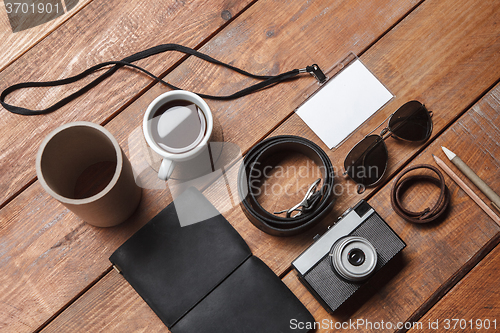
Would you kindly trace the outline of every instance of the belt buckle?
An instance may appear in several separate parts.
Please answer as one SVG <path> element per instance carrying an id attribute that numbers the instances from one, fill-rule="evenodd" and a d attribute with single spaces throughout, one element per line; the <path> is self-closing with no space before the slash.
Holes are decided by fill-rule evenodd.
<path id="1" fill-rule="evenodd" d="M 278 212 L 274 212 L 274 214 L 278 215 L 284 213 L 286 213 L 286 217 L 288 218 L 292 217 L 293 218 L 298 217 L 302 215 L 304 210 L 310 207 L 310 203 L 309 201 L 313 195 L 317 192 L 317 188 L 322 178 L 318 178 L 309 188 L 306 193 L 302 201 L 299 202 L 299 203 L 287 210 L 283 210 Z M 293 211 L 297 211 L 297 213 L 292 216 L 291 215 Z"/>

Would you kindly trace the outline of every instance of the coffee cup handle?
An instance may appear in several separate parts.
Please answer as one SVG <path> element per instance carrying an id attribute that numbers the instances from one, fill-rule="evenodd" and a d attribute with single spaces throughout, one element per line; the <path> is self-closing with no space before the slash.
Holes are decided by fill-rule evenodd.
<path id="1" fill-rule="evenodd" d="M 172 173 L 174 169 L 174 163 L 172 160 L 164 159 L 163 160 L 159 169 L 158 173 L 158 177 L 163 180 L 168 180 Z"/>

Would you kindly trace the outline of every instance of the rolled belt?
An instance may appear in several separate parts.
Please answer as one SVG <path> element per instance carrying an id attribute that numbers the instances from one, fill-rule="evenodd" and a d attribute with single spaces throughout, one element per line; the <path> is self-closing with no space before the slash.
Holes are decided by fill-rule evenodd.
<path id="1" fill-rule="evenodd" d="M 325 152 L 316 144 L 306 139 L 296 136 L 284 135 L 269 138 L 260 142 L 248 152 L 244 159 L 238 175 L 238 189 L 241 201 L 240 205 L 248 219 L 259 229 L 269 234 L 277 236 L 292 236 L 311 228 L 324 218 L 332 209 L 334 202 L 333 188 L 335 175 L 331 161 Z M 322 176 L 322 185 L 319 190 L 315 190 L 319 180 L 311 187 L 303 201 L 289 210 L 285 218 L 267 211 L 258 203 L 255 193 L 256 185 L 261 185 L 263 181 L 264 168 L 268 167 L 265 162 L 271 155 L 286 152 L 299 153 L 313 160 L 320 168 Z M 300 211 L 295 216 L 291 216 L 290 211 Z"/>

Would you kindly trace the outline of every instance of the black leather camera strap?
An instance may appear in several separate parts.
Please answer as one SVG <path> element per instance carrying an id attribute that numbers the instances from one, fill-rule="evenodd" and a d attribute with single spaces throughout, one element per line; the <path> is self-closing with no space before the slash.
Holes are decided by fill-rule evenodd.
<path id="1" fill-rule="evenodd" d="M 314 143 L 306 139 L 297 136 L 284 135 L 269 138 L 258 143 L 246 154 L 238 176 L 238 187 L 243 211 L 248 218 L 256 227 L 269 234 L 277 236 L 291 236 L 304 231 L 318 223 L 322 218 L 326 216 L 333 206 L 334 202 L 333 188 L 335 175 L 331 161 L 324 151 Z M 266 161 L 270 156 L 287 152 L 302 154 L 311 159 L 321 169 L 322 179 L 322 184 L 320 189 L 316 191 L 311 191 L 311 195 L 304 203 L 299 214 L 294 216 L 287 215 L 282 217 L 267 211 L 260 205 L 257 199 L 259 187 L 264 180 L 265 169 L 270 167 Z"/>
<path id="2" fill-rule="evenodd" d="M 437 168 L 431 165 L 421 164 L 410 167 L 403 171 L 398 177 L 395 182 L 391 192 L 391 204 L 396 213 L 408 222 L 417 223 L 426 223 L 434 221 L 440 218 L 445 213 L 450 201 L 450 195 L 449 190 L 445 183 L 443 175 Z M 408 188 L 412 182 L 421 182 L 423 181 L 432 183 L 440 188 L 440 194 L 436 203 L 432 208 L 429 207 L 419 212 L 413 212 L 403 207 L 401 196 Z M 439 178 L 428 175 L 416 174 L 418 175 L 411 175 L 403 178 L 407 173 L 417 169 L 427 169 L 431 170 L 437 174 Z"/>
<path id="3" fill-rule="evenodd" d="M 255 75 L 215 59 L 205 54 L 185 46 L 174 44 L 162 44 L 134 54 L 119 61 L 110 61 L 101 63 L 91 67 L 79 74 L 74 76 L 59 80 L 40 82 L 24 82 L 13 85 L 5 89 L 0 95 L 0 102 L 3 107 L 9 111 L 17 114 L 26 115 L 36 115 L 49 113 L 58 109 L 91 89 L 110 76 L 122 67 L 129 67 L 142 72 L 159 82 L 173 89 L 181 89 L 158 77 L 143 68 L 133 64 L 133 62 L 158 54 L 169 51 L 176 51 L 195 56 L 206 61 L 222 66 L 254 79 L 261 80 L 260 82 L 227 96 L 215 96 L 197 93 L 201 98 L 220 100 L 229 100 L 241 97 L 284 81 L 292 79 L 298 75 L 306 72 L 312 75 L 321 83 L 327 80 L 321 69 L 315 64 L 302 69 L 295 69 L 278 75 L 272 76 Z M 5 100 L 8 95 L 17 90 L 26 88 L 59 86 L 73 83 L 82 79 L 104 68 L 108 68 L 108 70 L 77 91 L 63 98 L 48 108 L 40 110 L 33 110 L 9 104 Z"/>

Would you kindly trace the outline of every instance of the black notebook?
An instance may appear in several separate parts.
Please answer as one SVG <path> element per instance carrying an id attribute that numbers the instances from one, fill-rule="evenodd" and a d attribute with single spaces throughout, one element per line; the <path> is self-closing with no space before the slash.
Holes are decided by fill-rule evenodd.
<path id="1" fill-rule="evenodd" d="M 314 318 L 295 296 L 267 265 L 253 255 L 243 239 L 230 224 L 201 193 L 191 187 L 174 201 L 178 207 L 190 207 L 193 214 L 203 213 L 213 217 L 204 221 L 181 227 L 174 203 L 170 204 L 113 253 L 110 260 L 121 272 L 125 278 L 173 333 L 225 333 L 246 332 L 250 333 L 307 332 L 308 330 L 292 329 L 291 322 L 313 322 Z"/>

